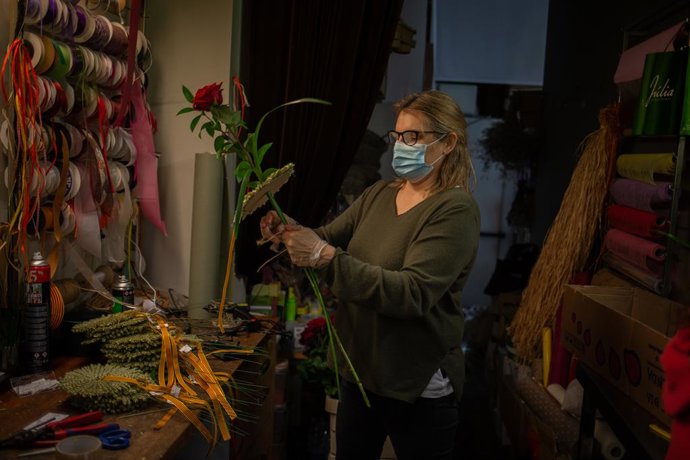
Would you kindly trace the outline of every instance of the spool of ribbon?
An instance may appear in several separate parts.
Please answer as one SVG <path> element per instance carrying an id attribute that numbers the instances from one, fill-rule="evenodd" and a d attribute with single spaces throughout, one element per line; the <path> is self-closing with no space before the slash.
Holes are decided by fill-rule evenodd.
<path id="1" fill-rule="evenodd" d="M 24 18 L 24 24 L 31 25 L 39 23 L 46 13 L 48 5 L 47 2 L 42 2 L 39 0 L 27 0 L 26 3 Z M 42 12 L 42 7 L 44 9 Z"/>
<path id="2" fill-rule="evenodd" d="M 69 28 L 70 21 L 69 10 L 66 3 L 61 0 L 54 0 L 56 11 L 55 17 L 53 19 L 49 24 L 43 24 L 56 33 L 63 34 L 67 32 Z"/>
<path id="3" fill-rule="evenodd" d="M 604 240 L 604 245 L 608 251 L 620 259 L 652 275 L 660 276 L 663 271 L 663 263 L 665 259 L 666 252 L 666 248 L 659 244 L 627 233 L 616 229 L 611 229 L 606 234 Z"/>
<path id="4" fill-rule="evenodd" d="M 71 37 L 75 35 L 77 30 L 78 22 L 78 18 L 75 5 L 66 2 L 66 6 L 68 10 L 69 21 L 68 22 L 68 26 L 64 34 Z"/>
<path id="5" fill-rule="evenodd" d="M 650 153 L 648 154 L 623 154 L 618 157 L 616 165 L 617 171 L 620 176 L 654 185 L 660 180 L 659 176 L 665 177 L 672 176 L 675 170 L 675 158 L 673 153 Z"/>
<path id="6" fill-rule="evenodd" d="M 62 293 L 59 288 L 54 282 L 50 289 L 50 305 L 51 315 L 50 326 L 52 330 L 57 330 L 61 324 L 64 318 L 65 310 L 65 303 L 63 298 Z"/>
<path id="7" fill-rule="evenodd" d="M 86 8 L 93 14 L 102 14 L 106 12 L 108 7 L 108 0 L 86 0 Z"/>
<path id="8" fill-rule="evenodd" d="M 56 0 L 41 0 L 41 4 L 48 4 L 46 5 L 41 5 L 41 11 L 43 11 L 46 6 L 45 13 L 43 13 L 41 18 L 40 23 L 46 26 L 50 26 L 59 19 L 59 14 L 58 5 Z"/>
<path id="9" fill-rule="evenodd" d="M 27 232 L 32 235 L 37 235 L 43 231 L 52 231 L 54 222 L 53 209 L 52 204 L 41 206 L 28 222 L 27 228 Z"/>
<path id="10" fill-rule="evenodd" d="M 50 195 L 55 192 L 59 183 L 59 173 L 58 169 L 49 163 L 45 162 L 42 162 L 32 176 L 32 180 L 30 188 L 30 193 L 32 197 L 40 196 L 41 197 Z"/>
<path id="11" fill-rule="evenodd" d="M 48 71 L 52 65 L 55 56 L 55 52 L 51 40 L 45 36 L 40 36 L 28 31 L 24 31 L 23 36 L 24 43 L 30 55 L 32 66 L 35 70 L 37 74 L 43 74 Z"/>
<path id="12" fill-rule="evenodd" d="M 662 294 L 664 290 L 663 281 L 661 277 L 649 273 L 617 257 L 611 253 L 604 253 L 602 259 L 609 267 L 658 294 Z"/>
<path id="13" fill-rule="evenodd" d="M 72 64 L 69 75 L 71 77 L 73 77 L 77 80 L 84 77 L 84 71 L 85 67 L 84 60 L 83 47 L 77 45 L 70 47 L 70 51 L 72 59 Z"/>
<path id="14" fill-rule="evenodd" d="M 108 10 L 109 12 L 117 15 L 121 14 L 124 10 L 126 6 L 126 0 L 109 0 L 108 5 Z"/>
<path id="15" fill-rule="evenodd" d="M 96 56 L 97 59 L 96 64 L 96 78 L 95 82 L 101 86 L 106 86 L 110 80 L 112 75 L 112 58 L 102 53 L 97 53 Z"/>
<path id="16" fill-rule="evenodd" d="M 103 49 L 104 52 L 110 55 L 120 57 L 126 52 L 128 43 L 128 37 L 126 28 L 121 23 L 114 22 L 112 25 L 112 35 L 110 39 Z"/>
<path id="17" fill-rule="evenodd" d="M 78 5 L 74 5 L 74 9 L 76 18 L 73 32 L 73 36 L 83 36 L 86 26 L 87 18 L 88 13 L 85 11 L 81 5 L 77 4 Z"/>
<path id="18" fill-rule="evenodd" d="M 137 157 L 137 153 L 136 145 L 132 136 L 131 132 L 123 129 L 122 138 L 125 145 L 124 146 L 125 152 L 122 158 L 123 162 L 127 161 L 125 164 L 128 166 L 133 166 L 136 162 Z"/>
<path id="19" fill-rule="evenodd" d="M 72 68 L 72 53 L 70 48 L 65 44 L 55 40 L 51 40 L 55 51 L 55 57 L 52 65 L 46 74 L 56 79 L 62 79 L 69 75 Z"/>
<path id="20" fill-rule="evenodd" d="M 129 171 L 126 166 L 118 162 L 113 161 L 109 161 L 109 165 L 113 186 L 116 192 L 121 192 L 125 190 L 125 188 L 129 182 L 130 176 Z"/>
<path id="21" fill-rule="evenodd" d="M 74 107 L 75 101 L 75 94 L 73 86 L 69 83 L 65 81 L 60 83 L 64 92 L 65 97 L 65 101 L 64 114 L 69 115 L 72 111 Z"/>
<path id="22" fill-rule="evenodd" d="M 76 227 L 76 216 L 73 209 L 66 201 L 63 205 L 61 215 L 62 216 L 61 220 L 62 224 L 60 229 L 63 236 L 71 235 L 75 231 Z"/>
<path id="23" fill-rule="evenodd" d="M 67 105 L 67 95 L 61 83 L 62 82 L 45 79 L 44 82 L 49 90 L 50 96 L 50 105 L 46 107 L 43 113 L 43 118 L 49 119 L 58 115 L 64 115 Z"/>
<path id="24" fill-rule="evenodd" d="M 610 193 L 615 202 L 621 205 L 633 208 L 659 213 L 667 212 L 670 207 L 672 199 L 672 192 L 671 183 L 667 182 L 663 182 L 653 185 L 630 179 L 619 178 L 614 180 L 610 188 Z"/>
<path id="25" fill-rule="evenodd" d="M 79 20 L 80 25 L 83 19 L 84 26 L 78 28 L 82 31 L 74 36 L 74 42 L 78 44 L 85 44 L 92 39 L 96 29 L 96 21 L 93 15 L 86 12 L 83 8 L 77 7 L 77 13 Z"/>
<path id="26" fill-rule="evenodd" d="M 80 191 L 82 182 L 81 173 L 79 169 L 74 163 L 70 163 L 67 181 L 65 189 L 65 195 L 64 199 L 67 201 L 74 199 Z"/>
<path id="27" fill-rule="evenodd" d="M 98 92 L 93 86 L 86 84 L 82 84 L 80 90 L 75 93 L 75 103 L 73 111 L 73 117 L 77 119 L 82 118 L 90 118 L 96 113 L 97 109 Z"/>
<path id="28" fill-rule="evenodd" d="M 646 238 L 657 238 L 661 237 L 661 232 L 668 231 L 668 219 L 651 212 L 623 206 L 617 204 L 613 204 L 608 207 L 607 212 L 608 221 L 610 226 L 619 230 L 635 235 Z"/>
<path id="29" fill-rule="evenodd" d="M 96 66 L 96 59 L 95 52 L 83 46 L 77 46 L 78 51 L 81 55 L 83 60 L 83 69 L 81 73 L 81 77 L 85 80 L 93 83 L 96 79 L 98 74 Z"/>
<path id="30" fill-rule="evenodd" d="M 112 24 L 108 19 L 101 15 L 97 15 L 93 17 L 94 26 L 94 30 L 90 37 L 84 42 L 85 45 L 94 50 L 100 50 L 110 41 L 112 33 Z"/>
<path id="31" fill-rule="evenodd" d="M 55 122 L 54 125 L 57 130 L 64 133 L 66 137 L 69 148 L 69 154 L 70 158 L 78 156 L 81 152 L 83 148 L 84 142 L 84 136 L 79 129 L 70 124 L 66 122 Z"/>
<path id="32" fill-rule="evenodd" d="M 4 118 L 0 123 L 0 148 L 3 153 L 8 154 L 13 151 L 14 141 L 14 131 L 12 127 L 12 124 L 8 118 Z"/>

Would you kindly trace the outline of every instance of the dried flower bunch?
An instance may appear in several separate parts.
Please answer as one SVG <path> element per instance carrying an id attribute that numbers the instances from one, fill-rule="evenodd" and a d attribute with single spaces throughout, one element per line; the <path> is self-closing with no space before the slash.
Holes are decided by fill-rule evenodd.
<path id="1" fill-rule="evenodd" d="M 102 343 L 122 337 L 143 333 L 150 330 L 149 322 L 147 318 L 132 310 L 109 315 L 83 322 L 73 326 L 72 331 L 76 333 L 84 333 L 85 339 L 81 344 L 86 345 L 96 343 Z"/>
<path id="2" fill-rule="evenodd" d="M 101 346 L 101 350 L 107 359 L 109 363 L 139 370 L 148 374 L 155 372 L 159 368 L 160 360 L 162 339 L 159 333 L 148 332 L 147 333 L 131 335 L 107 341 Z M 198 337 L 191 335 L 185 335 L 180 339 L 194 348 L 201 341 Z"/>
<path id="3" fill-rule="evenodd" d="M 122 382 L 107 380 L 106 377 L 116 376 L 153 383 L 149 376 L 140 371 L 110 364 L 93 364 L 68 372 L 60 381 L 61 388 L 70 394 L 70 404 L 88 411 L 100 410 L 106 413 L 119 413 L 139 409 L 152 400 L 149 393 L 137 386 Z"/>
<path id="4" fill-rule="evenodd" d="M 150 332 L 132 335 L 106 341 L 101 347 L 101 351 L 105 356 L 109 363 L 139 370 L 148 374 L 153 372 L 159 367 L 161 344 L 162 340 L 160 335 Z"/>

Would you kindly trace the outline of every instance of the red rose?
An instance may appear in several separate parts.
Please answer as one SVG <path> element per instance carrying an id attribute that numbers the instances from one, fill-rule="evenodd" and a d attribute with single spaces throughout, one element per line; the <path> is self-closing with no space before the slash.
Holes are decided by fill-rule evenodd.
<path id="1" fill-rule="evenodd" d="M 222 104 L 223 100 L 221 83 L 214 83 L 203 87 L 198 90 L 195 95 L 192 103 L 195 110 L 205 111 L 209 110 L 212 105 Z"/>
<path id="2" fill-rule="evenodd" d="M 309 321 L 305 327 L 301 335 L 300 340 L 301 343 L 308 347 L 312 347 L 314 344 L 313 342 L 318 339 L 326 336 L 327 332 L 325 318 L 321 317 L 317 317 Z"/>

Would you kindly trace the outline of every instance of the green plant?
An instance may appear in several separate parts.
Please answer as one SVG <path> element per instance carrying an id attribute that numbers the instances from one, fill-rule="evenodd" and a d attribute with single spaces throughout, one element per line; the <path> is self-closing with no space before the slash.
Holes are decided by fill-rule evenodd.
<path id="1" fill-rule="evenodd" d="M 514 172 L 518 174 L 528 172 L 538 151 L 539 141 L 536 135 L 528 130 L 524 129 L 515 114 L 509 114 L 504 118 L 485 130 L 482 137 L 479 141 L 484 151 L 482 155 L 485 168 L 489 167 L 494 163 L 498 165 L 504 175 Z"/>

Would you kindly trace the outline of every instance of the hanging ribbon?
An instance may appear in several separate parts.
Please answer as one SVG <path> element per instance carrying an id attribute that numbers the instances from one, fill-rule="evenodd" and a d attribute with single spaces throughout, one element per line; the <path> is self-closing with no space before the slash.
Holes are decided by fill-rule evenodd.
<path id="1" fill-rule="evenodd" d="M 141 13 L 141 0 L 131 0 L 129 19 L 129 28 L 127 66 L 127 71 L 123 89 L 120 110 L 115 121 L 114 126 L 123 126 L 124 119 L 130 109 L 130 103 L 133 91 L 137 92 L 140 90 L 135 88 L 133 78 L 136 65 L 136 55 L 139 26 L 139 22 Z"/>

